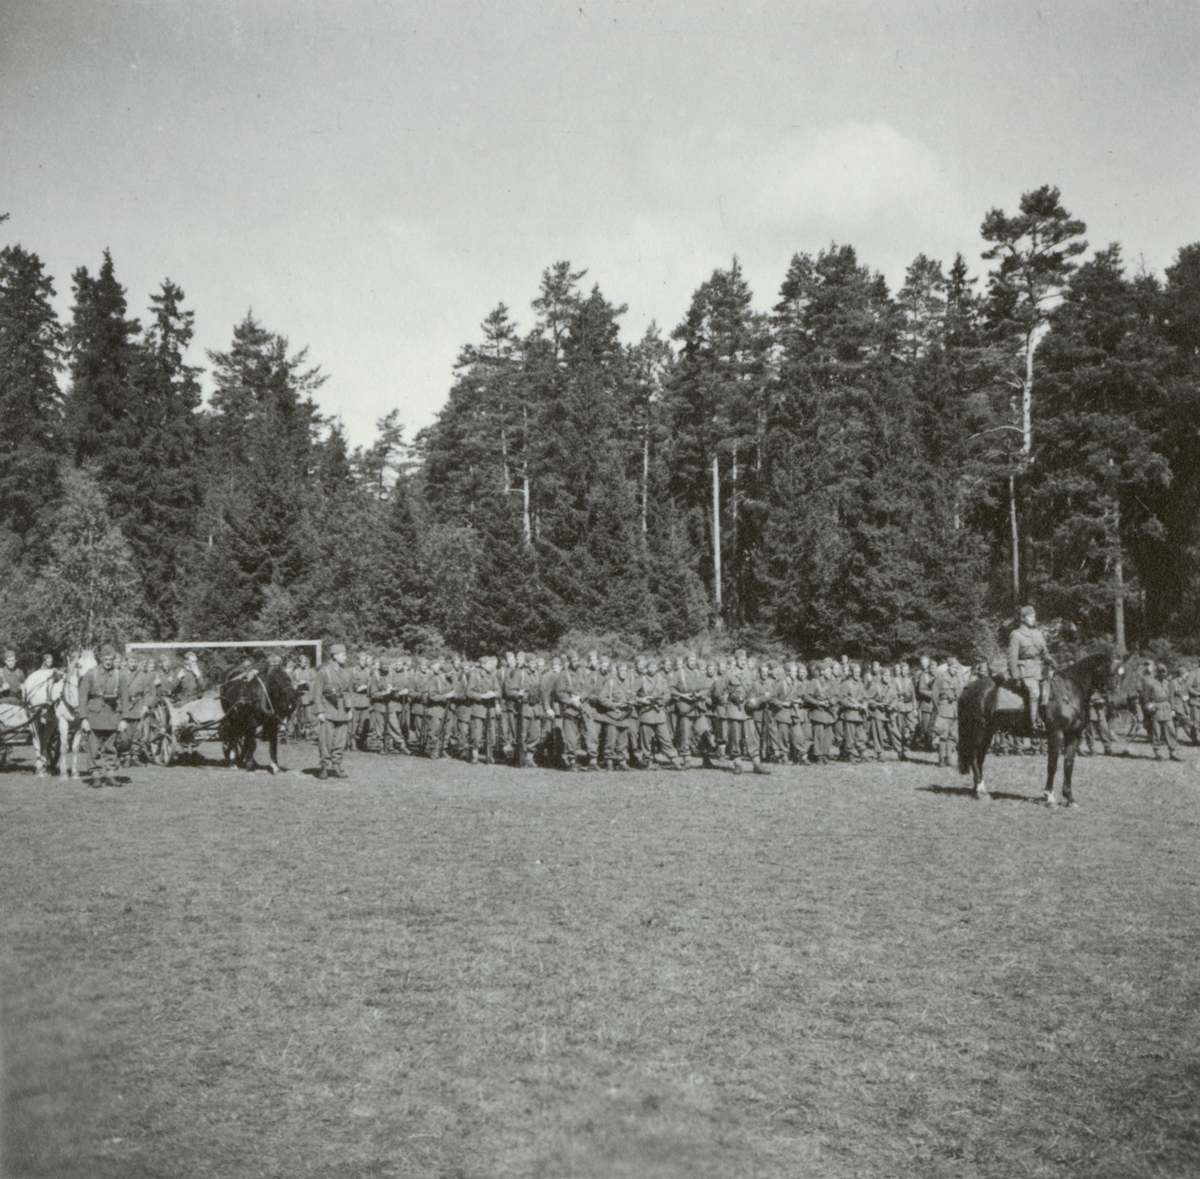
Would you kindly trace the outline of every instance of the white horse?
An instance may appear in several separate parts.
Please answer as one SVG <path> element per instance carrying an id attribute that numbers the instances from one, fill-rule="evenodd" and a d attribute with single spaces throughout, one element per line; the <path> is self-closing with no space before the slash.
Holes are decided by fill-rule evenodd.
<path id="1" fill-rule="evenodd" d="M 79 686 L 84 674 L 98 665 L 93 650 L 87 649 L 69 659 L 65 673 L 40 668 L 29 676 L 25 685 L 26 703 L 32 711 L 33 722 L 30 726 L 32 735 L 38 776 L 42 777 L 53 770 L 51 751 L 54 744 L 53 735 L 57 736 L 57 760 L 59 777 L 80 777 L 80 754 L 83 744 L 82 718 L 79 713 Z M 39 712 L 47 723 L 38 723 Z"/>

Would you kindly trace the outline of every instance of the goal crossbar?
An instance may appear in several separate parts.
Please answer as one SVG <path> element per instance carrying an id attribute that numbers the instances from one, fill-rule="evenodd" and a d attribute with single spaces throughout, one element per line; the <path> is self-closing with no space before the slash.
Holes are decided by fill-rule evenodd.
<path id="1" fill-rule="evenodd" d="M 127 653 L 137 650 L 224 649 L 292 648 L 301 647 L 310 647 L 315 649 L 315 666 L 320 666 L 322 657 L 322 640 L 238 640 L 232 641 L 158 642 L 132 642 L 124 644 Z"/>

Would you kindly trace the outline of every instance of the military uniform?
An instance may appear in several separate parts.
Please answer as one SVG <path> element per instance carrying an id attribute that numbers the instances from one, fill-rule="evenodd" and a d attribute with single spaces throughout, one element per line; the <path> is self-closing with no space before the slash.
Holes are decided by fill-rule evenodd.
<path id="1" fill-rule="evenodd" d="M 391 696 L 391 686 L 386 671 L 380 666 L 374 666 L 368 679 L 369 714 L 369 735 L 367 741 L 368 748 L 375 752 L 386 752 L 385 741 L 387 737 L 389 703 Z"/>
<path id="2" fill-rule="evenodd" d="M 628 769 L 634 760 L 635 729 L 637 724 L 634 708 L 634 688 L 623 666 L 611 669 L 600 689 L 597 704 L 597 714 L 601 729 L 599 746 L 605 768 Z"/>
<path id="3" fill-rule="evenodd" d="M 936 715 L 936 708 L 933 696 L 933 691 L 936 675 L 926 658 L 922 656 L 922 664 L 914 681 L 914 693 L 916 702 L 918 722 L 917 736 L 922 748 L 934 749 L 934 726 Z"/>
<path id="4" fill-rule="evenodd" d="M 590 730 L 590 710 L 585 700 L 589 693 L 589 678 L 586 671 L 572 660 L 553 680 L 552 698 L 561 719 L 564 763 L 567 769 L 578 768 L 577 756 L 581 752 L 589 752 L 591 764 L 595 765 L 595 749 L 587 750 L 587 740 Z"/>
<path id="5" fill-rule="evenodd" d="M 805 698 L 813 734 L 813 753 L 819 765 L 827 765 L 832 754 L 833 744 L 833 729 L 835 718 L 835 704 L 832 691 L 832 672 L 823 667 L 820 674 L 812 677 L 808 682 Z"/>
<path id="6" fill-rule="evenodd" d="M 1028 608 L 1022 611 L 1022 622 L 1011 633 L 1008 652 L 1008 670 L 1011 679 L 1021 684 L 1026 694 L 1031 728 L 1039 727 L 1039 710 L 1041 686 L 1047 666 L 1052 662 L 1044 634 L 1034 623 L 1033 613 Z"/>
<path id="7" fill-rule="evenodd" d="M 852 672 L 842 683 L 837 697 L 838 713 L 842 726 L 842 738 L 841 755 L 843 759 L 862 760 L 864 749 L 864 732 L 867 707 L 867 689 L 861 678 Z"/>
<path id="8" fill-rule="evenodd" d="M 660 670 L 650 671 L 648 666 L 643 670 L 639 670 L 634 682 L 634 695 L 638 722 L 641 753 L 649 767 L 655 767 L 654 754 L 656 749 L 663 754 L 678 768 L 683 768 L 668 725 L 667 710 L 670 694 L 667 678 Z"/>
<path id="9" fill-rule="evenodd" d="M 126 725 L 122 716 L 125 706 L 121 691 L 121 678 L 112 656 L 102 656 L 102 663 L 83 675 L 79 688 L 79 709 L 82 720 L 87 727 L 87 740 L 89 756 L 93 770 L 91 786 L 118 785 L 115 777 L 118 758 L 116 738 Z M 103 662 L 112 662 L 113 666 L 105 668 Z"/>
<path id="10" fill-rule="evenodd" d="M 1170 688 L 1159 676 L 1147 674 L 1143 676 L 1141 691 L 1141 703 L 1150 731 L 1150 738 L 1156 760 L 1162 760 L 1161 748 L 1165 743 L 1171 760 L 1179 760 L 1176 753 L 1177 741 L 1174 729 Z"/>
<path id="11" fill-rule="evenodd" d="M 938 766 L 951 766 L 952 754 L 958 740 L 958 700 L 961 690 L 959 679 L 951 665 L 947 664 L 935 676 L 933 695 L 936 710 L 935 733 L 938 743 Z"/>
<path id="12" fill-rule="evenodd" d="M 500 682 L 486 658 L 468 670 L 466 677 L 466 693 L 470 707 L 469 735 L 470 755 L 473 762 L 478 761 L 481 750 L 488 762 L 492 761 L 497 736 L 500 689 Z"/>
<path id="13" fill-rule="evenodd" d="M 906 760 L 907 756 L 906 750 L 913 730 L 913 718 L 916 708 L 914 683 L 902 667 L 900 676 L 893 680 L 894 699 L 889 722 L 890 735 L 900 760 Z"/>
<path id="14" fill-rule="evenodd" d="M 350 699 L 353 686 L 353 677 L 336 659 L 336 655 L 345 651 L 336 643 L 330 650 L 330 657 L 315 674 L 312 687 L 313 706 L 318 726 L 318 744 L 321 766 L 320 776 L 347 777 L 341 765 L 348 741 L 353 714 Z"/>

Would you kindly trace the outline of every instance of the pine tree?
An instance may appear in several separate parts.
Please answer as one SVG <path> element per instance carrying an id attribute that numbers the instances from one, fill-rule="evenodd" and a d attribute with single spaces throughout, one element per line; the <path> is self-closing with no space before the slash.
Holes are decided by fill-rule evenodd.
<path id="1" fill-rule="evenodd" d="M 60 367 L 64 336 L 50 299 L 55 295 L 51 277 L 45 274 L 40 258 L 17 245 L 0 250 L 0 424 L 0 535 L 9 534 L 16 544 L 2 544 L 6 564 L 45 554 L 38 552 L 49 526 L 49 516 L 59 492 L 58 462 L 63 450 L 62 400 L 55 376 Z"/>
<path id="2" fill-rule="evenodd" d="M 1072 218 L 1062 205 L 1059 189 L 1046 185 L 1022 195 L 1019 213 L 1010 217 L 997 207 L 989 211 L 981 226 L 982 237 L 993 245 L 981 255 L 986 260 L 998 260 L 998 266 L 989 274 L 988 319 L 997 347 L 1007 351 L 1012 362 L 1007 378 L 1012 391 L 1013 424 L 1020 432 L 1020 448 L 1008 474 L 1009 502 L 1012 531 L 1012 586 L 1014 610 L 1019 603 L 1023 586 L 1020 564 L 1017 482 L 1027 475 L 1033 458 L 1033 400 L 1035 351 L 1046 326 L 1051 303 L 1059 296 L 1075 265 L 1071 259 L 1086 251 L 1087 243 L 1079 239 L 1086 230 L 1085 222 Z"/>
<path id="3" fill-rule="evenodd" d="M 142 611 L 137 573 L 129 545 L 110 517 L 99 482 L 86 467 L 64 471 L 64 493 L 50 538 L 51 558 L 42 581 L 42 608 L 54 622 L 54 646 L 61 649 L 95 647 L 100 643 L 140 637 L 136 622 Z"/>
<path id="4" fill-rule="evenodd" d="M 71 387 L 65 401 L 66 431 L 76 465 L 95 459 L 101 460 L 97 471 L 103 485 L 119 481 L 126 453 L 137 449 L 139 427 L 134 410 L 136 379 L 143 360 L 136 340 L 140 331 L 139 321 L 126 319 L 127 306 L 124 288 L 116 281 L 111 255 L 106 249 L 101 267 L 95 279 L 81 266 L 73 276 L 75 300 L 69 334 Z"/>
<path id="5" fill-rule="evenodd" d="M 769 381 L 768 356 L 770 342 L 765 318 L 751 310 L 752 295 L 736 257 L 729 270 L 717 270 L 694 294 L 685 319 L 672 334 L 682 347 L 665 394 L 673 441 L 670 458 L 672 472 L 671 493 L 686 515 L 689 541 L 696 551 L 711 554 L 700 569 L 712 588 L 711 609 L 719 626 L 728 612 L 735 623 L 743 622 L 754 607 L 747 600 L 746 574 L 755 538 L 745 530 L 742 507 L 748 495 L 757 499 L 765 426 L 765 397 Z"/>

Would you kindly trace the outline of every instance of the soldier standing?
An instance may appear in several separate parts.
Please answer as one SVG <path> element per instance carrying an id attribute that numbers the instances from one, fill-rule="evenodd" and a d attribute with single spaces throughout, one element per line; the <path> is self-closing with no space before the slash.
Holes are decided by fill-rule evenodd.
<path id="1" fill-rule="evenodd" d="M 346 647 L 336 642 L 329 648 L 329 656 L 314 677 L 312 690 L 318 731 L 318 745 L 321 764 L 318 777 L 322 779 L 349 777 L 342 767 L 342 760 L 347 747 L 349 728 L 353 715 L 349 700 L 353 684 L 351 675 L 346 669 Z"/>
<path id="2" fill-rule="evenodd" d="M 860 664 L 852 663 L 849 669 L 849 676 L 842 682 L 839 697 L 839 712 L 843 734 L 841 754 L 843 760 L 862 761 L 864 752 L 864 721 L 867 704 L 866 687 L 862 680 Z"/>
<path id="3" fill-rule="evenodd" d="M 893 679 L 894 700 L 891 716 L 891 735 L 901 761 L 907 760 L 907 748 L 912 732 L 912 719 L 916 708 L 915 689 L 906 662 L 897 665 Z"/>
<path id="4" fill-rule="evenodd" d="M 123 704 L 121 697 L 120 676 L 116 668 L 116 651 L 107 645 L 101 650 L 101 663 L 83 675 L 79 688 L 79 707 L 83 730 L 87 735 L 89 757 L 93 768 L 89 784 L 95 788 L 121 785 L 116 776 L 118 754 L 116 747 L 117 736 L 127 728 L 127 722 L 122 718 Z"/>
<path id="5" fill-rule="evenodd" d="M 932 750 L 934 746 L 934 724 L 936 713 L 933 692 L 936 677 L 929 656 L 922 654 L 919 661 L 919 670 L 914 680 L 914 691 L 917 707 L 918 723 L 917 738 L 922 748 Z"/>
<path id="6" fill-rule="evenodd" d="M 386 667 L 383 663 L 377 662 L 372 666 L 368 681 L 368 690 L 370 714 L 370 731 L 368 739 L 368 746 L 372 751 L 382 753 L 387 752 L 388 722 L 388 711 L 391 694 L 391 688 Z"/>
<path id="7" fill-rule="evenodd" d="M 950 766 L 958 737 L 958 700 L 961 690 L 960 680 L 957 671 L 957 660 L 951 655 L 944 666 L 939 669 L 935 677 L 933 694 L 936 711 L 935 734 L 938 740 L 938 766 Z"/>
<path id="8" fill-rule="evenodd" d="M 1150 738 L 1156 760 L 1162 760 L 1161 746 L 1165 744 L 1171 760 L 1181 760 L 1176 753 L 1177 743 L 1172 717 L 1171 694 L 1166 679 L 1166 665 L 1159 665 L 1157 670 L 1153 661 L 1147 660 L 1144 666 L 1141 693 L 1142 708 L 1150 731 Z"/>

